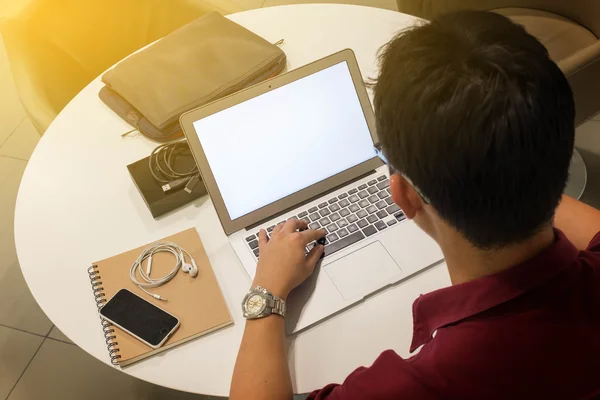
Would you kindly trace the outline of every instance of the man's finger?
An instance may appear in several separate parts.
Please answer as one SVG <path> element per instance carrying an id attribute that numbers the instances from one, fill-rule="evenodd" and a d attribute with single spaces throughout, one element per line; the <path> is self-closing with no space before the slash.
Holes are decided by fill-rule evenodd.
<path id="1" fill-rule="evenodd" d="M 259 232 L 258 239 L 259 237 L 259 249 L 262 249 L 263 246 L 267 244 L 268 240 L 266 231 L 263 229 L 262 228 Z"/>
<path id="2" fill-rule="evenodd" d="M 307 229 L 308 229 L 308 225 L 305 221 L 301 220 L 297 220 L 295 226 L 295 230 L 293 231 L 303 231 Z"/>
<path id="3" fill-rule="evenodd" d="M 286 223 L 284 222 L 283 222 L 279 224 L 273 229 L 271 236 L 272 236 L 280 232 Z"/>
<path id="4" fill-rule="evenodd" d="M 282 230 L 287 232 L 290 233 L 294 232 L 299 229 L 299 223 L 303 223 L 305 221 L 301 221 L 296 218 L 297 217 L 292 217 L 286 221 L 282 229 Z"/>
<path id="5" fill-rule="evenodd" d="M 317 246 L 314 246 L 306 257 L 306 264 L 307 268 L 309 268 L 312 275 L 312 273 L 317 263 L 320 259 L 321 258 L 324 251 L 324 246 L 320 245 L 315 245 Z"/>
<path id="6" fill-rule="evenodd" d="M 326 235 L 326 231 L 324 229 L 320 229 L 318 230 L 306 230 L 301 232 L 302 235 L 307 244 L 315 240 L 321 239 L 322 238 Z"/>

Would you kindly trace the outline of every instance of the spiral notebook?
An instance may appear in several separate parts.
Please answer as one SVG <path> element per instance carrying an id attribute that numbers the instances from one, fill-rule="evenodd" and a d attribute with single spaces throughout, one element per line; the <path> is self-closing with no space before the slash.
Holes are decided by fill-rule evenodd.
<path id="1" fill-rule="evenodd" d="M 160 241 L 172 241 L 187 251 L 194 257 L 199 271 L 197 277 L 190 277 L 187 273 L 180 272 L 169 282 L 158 288 L 149 290 L 168 299 L 168 301 L 161 301 L 147 295 L 131 282 L 129 275 L 130 266 L 147 245 L 132 250 L 104 260 L 94 263 L 88 270 L 96 303 L 99 308 L 121 289 L 125 288 L 139 295 L 143 298 L 177 317 L 180 321 L 181 325 L 162 347 L 154 349 L 106 321 L 101 319 L 110 359 L 113 364 L 124 367 L 224 327 L 231 325 L 233 322 L 224 298 L 197 231 L 193 228 L 159 240 Z M 153 275 L 160 276 L 172 270 L 174 259 L 170 254 L 161 253 L 153 257 L 152 269 Z"/>

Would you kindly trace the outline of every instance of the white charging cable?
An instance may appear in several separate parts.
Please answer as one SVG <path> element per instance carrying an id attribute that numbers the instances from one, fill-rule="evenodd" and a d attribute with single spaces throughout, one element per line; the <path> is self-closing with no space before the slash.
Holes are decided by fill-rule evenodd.
<path id="1" fill-rule="evenodd" d="M 180 269 L 189 273 L 192 277 L 197 275 L 198 271 L 195 261 L 189 252 L 172 242 L 158 242 L 147 247 L 133 263 L 130 268 L 130 277 L 131 281 L 147 294 L 159 300 L 167 301 L 167 299 L 157 294 L 150 293 L 145 289 L 150 289 L 159 287 L 165 284 L 174 278 Z M 159 278 L 152 278 L 151 275 L 153 256 L 159 253 L 170 253 L 175 257 L 176 262 L 172 270 L 165 275 Z M 146 259 L 148 260 L 146 264 L 146 271 L 141 267 Z M 186 261 L 185 254 L 190 259 L 191 264 Z M 142 281 L 138 280 L 137 275 L 141 277 Z"/>

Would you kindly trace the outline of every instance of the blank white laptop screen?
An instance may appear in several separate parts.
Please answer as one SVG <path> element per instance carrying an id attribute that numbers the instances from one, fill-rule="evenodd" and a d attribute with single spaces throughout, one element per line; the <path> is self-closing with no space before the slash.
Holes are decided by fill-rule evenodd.
<path id="1" fill-rule="evenodd" d="M 346 62 L 342 62 L 194 122 L 194 126 L 231 219 L 238 218 L 374 157 L 373 142 Z"/>

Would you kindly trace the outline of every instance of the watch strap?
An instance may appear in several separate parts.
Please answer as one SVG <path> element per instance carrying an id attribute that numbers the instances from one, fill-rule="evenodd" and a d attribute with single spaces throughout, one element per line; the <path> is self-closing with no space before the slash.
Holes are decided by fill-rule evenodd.
<path id="1" fill-rule="evenodd" d="M 269 307 L 271 308 L 271 312 L 279 315 L 283 317 L 285 317 L 286 308 L 286 304 L 284 300 L 276 296 L 272 296 L 272 300 L 271 298 L 269 302 Z"/>
<path id="2" fill-rule="evenodd" d="M 277 296 L 275 296 L 266 289 L 259 285 L 257 285 L 253 290 L 259 291 L 263 293 L 267 296 L 267 302 L 265 312 L 258 318 L 267 316 L 273 314 L 277 314 L 283 317 L 285 317 L 286 308 L 286 304 L 284 300 Z"/>

